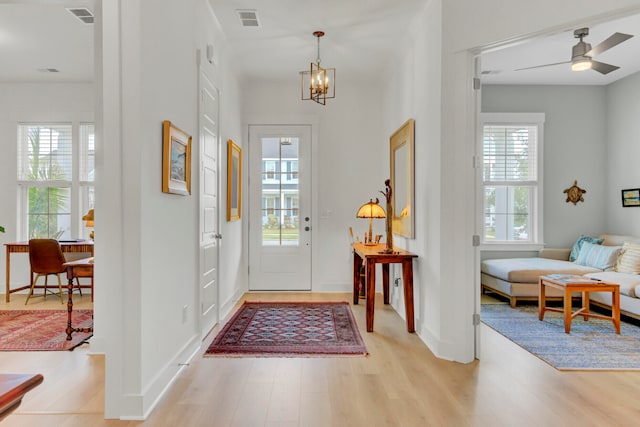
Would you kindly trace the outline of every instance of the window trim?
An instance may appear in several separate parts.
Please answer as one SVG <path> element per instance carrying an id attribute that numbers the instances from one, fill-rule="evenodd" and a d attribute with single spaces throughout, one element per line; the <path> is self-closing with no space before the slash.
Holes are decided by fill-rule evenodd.
<path id="1" fill-rule="evenodd" d="M 539 250 L 544 247 L 544 218 L 544 172 L 543 166 L 544 154 L 544 131 L 545 113 L 481 113 L 478 123 L 478 143 L 477 152 L 479 153 L 477 165 L 478 189 L 477 205 L 478 209 L 480 237 L 480 249 L 496 251 L 530 251 Z M 484 241 L 484 189 L 486 184 L 483 179 L 483 158 L 484 128 L 486 124 L 497 125 L 512 125 L 517 124 L 533 126 L 537 126 L 537 150 L 536 157 L 537 181 L 519 181 L 501 182 L 502 185 L 509 185 L 514 183 L 530 185 L 535 183 L 536 191 L 534 205 L 530 211 L 530 217 L 532 221 L 532 234 L 535 238 L 529 241 Z"/>

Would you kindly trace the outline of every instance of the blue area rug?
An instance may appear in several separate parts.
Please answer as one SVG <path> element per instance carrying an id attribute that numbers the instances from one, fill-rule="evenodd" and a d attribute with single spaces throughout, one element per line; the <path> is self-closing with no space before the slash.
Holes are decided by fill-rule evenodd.
<path id="1" fill-rule="evenodd" d="M 591 318 L 586 322 L 580 317 L 573 318 L 570 335 L 565 333 L 562 313 L 546 312 L 543 321 L 538 321 L 537 305 L 527 306 L 519 306 L 514 309 L 507 304 L 482 304 L 481 309 L 481 318 L 482 322 L 525 349 L 559 370 L 640 370 L 640 327 L 621 321 L 621 335 L 615 334 L 613 323 L 606 320 Z"/>

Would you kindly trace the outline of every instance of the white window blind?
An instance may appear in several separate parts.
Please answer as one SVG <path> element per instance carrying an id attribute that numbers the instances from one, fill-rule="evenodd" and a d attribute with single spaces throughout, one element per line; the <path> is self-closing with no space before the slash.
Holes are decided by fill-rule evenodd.
<path id="1" fill-rule="evenodd" d="M 72 124 L 40 125 L 22 124 L 18 126 L 19 149 L 18 181 L 65 181 L 70 182 L 72 178 L 73 160 L 72 147 Z"/>
<path id="2" fill-rule="evenodd" d="M 483 135 L 483 181 L 488 182 L 496 182 L 535 181 L 537 177 L 537 126 L 517 125 L 485 125 Z"/>

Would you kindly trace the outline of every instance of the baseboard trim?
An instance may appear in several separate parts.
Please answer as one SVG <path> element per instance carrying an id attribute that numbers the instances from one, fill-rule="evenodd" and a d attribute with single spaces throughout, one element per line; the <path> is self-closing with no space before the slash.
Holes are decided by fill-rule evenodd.
<path id="1" fill-rule="evenodd" d="M 194 334 L 188 341 L 164 367 L 159 372 L 144 389 L 142 394 L 131 394 L 123 396 L 121 406 L 122 410 L 120 418 L 122 420 L 140 421 L 146 419 L 157 405 L 160 400 L 173 384 L 183 369 L 187 367 L 192 359 L 198 354 L 201 348 L 201 340 L 199 334 Z"/>

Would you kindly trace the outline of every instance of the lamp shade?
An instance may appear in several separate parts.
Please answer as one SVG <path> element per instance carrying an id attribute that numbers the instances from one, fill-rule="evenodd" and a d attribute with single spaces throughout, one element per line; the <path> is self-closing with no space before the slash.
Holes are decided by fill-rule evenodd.
<path id="1" fill-rule="evenodd" d="M 370 201 L 361 206 L 358 211 L 356 217 L 359 218 L 387 218 L 384 210 L 378 203 L 378 199 L 374 202 L 371 198 Z"/>
<path id="2" fill-rule="evenodd" d="M 89 227 L 93 227 L 94 225 L 94 209 L 90 209 L 82 218 L 83 221 L 86 221 L 86 226 Z"/>

